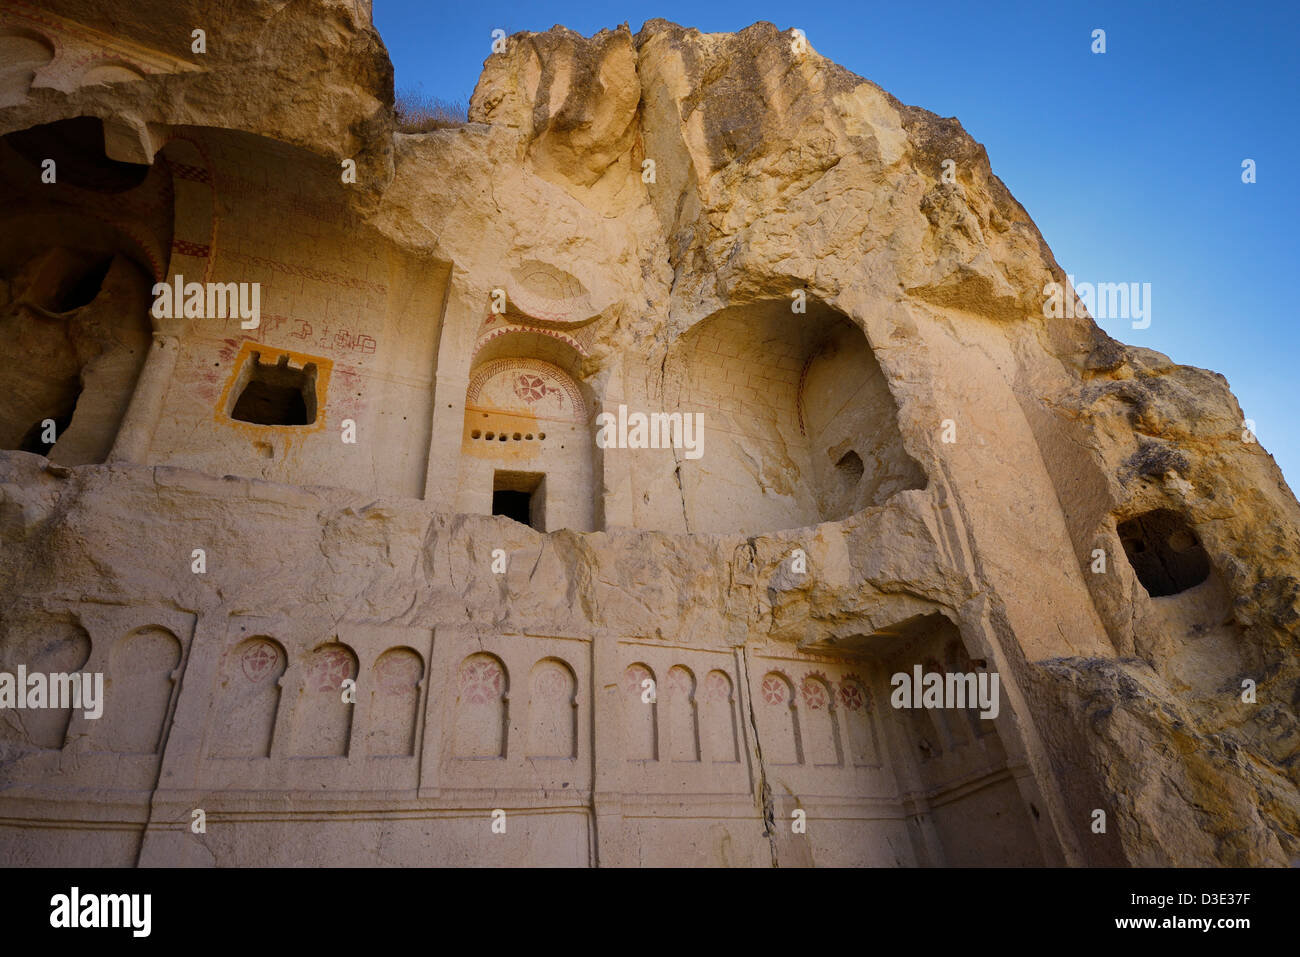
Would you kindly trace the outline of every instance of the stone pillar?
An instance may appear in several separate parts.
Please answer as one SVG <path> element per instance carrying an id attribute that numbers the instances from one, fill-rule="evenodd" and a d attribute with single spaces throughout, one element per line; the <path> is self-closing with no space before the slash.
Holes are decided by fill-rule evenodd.
<path id="1" fill-rule="evenodd" d="M 621 661 L 616 636 L 600 631 L 593 635 L 591 644 L 592 672 L 590 701 L 593 709 L 592 736 L 593 772 L 592 803 L 595 834 L 595 865 L 603 867 L 631 866 L 636 860 L 627 847 L 622 801 L 623 776 L 626 750 L 619 711 L 622 707 Z"/>
<path id="2" fill-rule="evenodd" d="M 468 385 L 468 376 L 463 374 L 438 375 L 435 380 L 434 401 L 424 495 L 424 500 L 434 502 L 442 510 L 455 512 L 458 484 L 462 434 L 464 426 L 466 392 Z"/>
<path id="3" fill-rule="evenodd" d="M 469 378 L 469 367 L 481 311 L 481 302 L 456 284 L 453 277 L 444 308 L 441 335 L 437 353 L 434 383 L 433 410 L 425 481 L 424 500 L 433 502 L 443 511 L 455 511 L 459 475 L 465 399 Z"/>
<path id="4" fill-rule="evenodd" d="M 131 399 L 107 461 L 145 464 L 155 430 L 161 415 L 165 398 L 180 352 L 179 341 L 173 336 L 154 333 L 153 342 L 139 376 Z"/>
<path id="5" fill-rule="evenodd" d="M 631 459 L 626 451 L 615 449 L 602 450 L 596 447 L 593 439 L 593 455 L 601 467 L 601 475 L 593 476 L 598 497 L 596 521 L 598 529 L 605 531 L 637 527 L 634 514 Z M 618 406 L 625 401 L 623 364 L 620 358 L 615 360 L 599 410 L 617 418 Z M 592 415 L 593 436 L 596 431 L 595 422 L 596 416 Z"/>

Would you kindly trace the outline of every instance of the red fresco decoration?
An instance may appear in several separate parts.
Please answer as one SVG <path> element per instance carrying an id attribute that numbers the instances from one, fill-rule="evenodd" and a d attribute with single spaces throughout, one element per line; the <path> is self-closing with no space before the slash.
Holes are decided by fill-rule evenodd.
<path id="1" fill-rule="evenodd" d="M 764 678 L 761 687 L 761 693 L 764 700 L 771 705 L 779 705 L 785 703 L 788 689 L 785 681 L 777 675 L 772 674 Z"/>
<path id="2" fill-rule="evenodd" d="M 279 654 L 273 645 L 266 641 L 257 641 L 244 650 L 240 658 L 241 671 L 250 682 L 256 683 L 260 682 L 272 673 L 279 660 Z"/>
<path id="3" fill-rule="evenodd" d="M 352 663 L 350 655 L 341 648 L 319 650 L 315 655 L 307 671 L 307 684 L 310 689 L 319 692 L 330 692 L 339 691 L 344 680 L 352 677 Z"/>
<path id="4" fill-rule="evenodd" d="M 461 698 L 468 703 L 479 705 L 495 701 L 500 698 L 504 684 L 504 678 L 500 666 L 495 660 L 486 658 L 469 659 L 461 666 L 459 676 L 459 688 Z"/>
<path id="5" fill-rule="evenodd" d="M 828 707 L 828 695 L 826 683 L 816 677 L 808 676 L 802 682 L 801 689 L 805 704 L 812 711 L 822 710 Z"/>

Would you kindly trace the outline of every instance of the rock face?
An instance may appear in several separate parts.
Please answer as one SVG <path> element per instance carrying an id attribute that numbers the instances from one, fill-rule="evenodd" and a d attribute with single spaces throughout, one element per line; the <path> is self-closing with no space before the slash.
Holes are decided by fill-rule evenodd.
<path id="1" fill-rule="evenodd" d="M 958 123 L 903 104 L 769 24 L 712 36 L 660 21 L 585 38 L 564 29 L 514 36 L 487 60 L 465 126 L 412 136 L 394 132 L 391 68 L 364 2 L 202 4 L 0 0 L 0 351 L 0 672 L 103 674 L 103 709 L 0 707 L 0 860 L 7 864 L 1285 865 L 1300 857 L 1300 664 L 1300 508 L 1270 456 L 1251 440 L 1224 378 L 1109 339 L 1088 317 L 1044 318 L 1045 288 L 1066 279 L 1035 227 Z M 999 681 L 998 707 L 895 708 L 892 677 L 914 670 Z M 259 284 L 258 325 L 208 309 L 154 316 L 155 283 Z"/>

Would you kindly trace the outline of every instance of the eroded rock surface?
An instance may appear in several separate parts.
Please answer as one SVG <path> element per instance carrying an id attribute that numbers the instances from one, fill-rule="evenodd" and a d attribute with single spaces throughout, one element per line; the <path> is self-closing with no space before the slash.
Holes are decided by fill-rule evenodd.
<path id="1" fill-rule="evenodd" d="M 0 377 L 0 671 L 103 672 L 105 711 L 0 709 L 0 859 L 9 864 L 1068 864 L 1285 865 L 1299 858 L 1300 508 L 1272 459 L 1248 434 L 1224 378 L 1109 339 L 1089 318 L 1044 318 L 1044 286 L 1066 279 L 1034 225 L 959 123 L 904 104 L 769 23 L 713 36 L 654 19 L 639 32 L 517 34 L 486 61 L 465 126 L 415 136 L 394 132 L 391 67 L 363 2 L 108 5 L 0 0 L 0 216 Z M 914 668 L 1000 677 L 999 712 L 891 708 L 891 676 Z M 260 326 L 243 329 L 239 316 L 154 318 L 147 287 L 182 281 L 261 284 Z M 600 423 L 643 413 L 670 416 L 659 439 L 701 415 L 700 443 L 604 448 Z M 491 832 L 496 808 L 509 815 L 508 839 Z"/>

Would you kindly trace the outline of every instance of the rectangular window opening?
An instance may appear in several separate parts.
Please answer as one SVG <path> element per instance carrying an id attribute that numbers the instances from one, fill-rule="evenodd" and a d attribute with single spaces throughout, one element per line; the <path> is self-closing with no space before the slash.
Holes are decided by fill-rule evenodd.
<path id="1" fill-rule="evenodd" d="M 316 365 L 308 362 L 301 370 L 288 366 L 289 355 L 280 355 L 276 364 L 262 364 L 260 353 L 254 352 L 249 363 L 247 378 L 230 414 L 233 419 L 260 425 L 283 426 L 310 425 L 316 421 Z"/>
<path id="2" fill-rule="evenodd" d="M 501 515 L 541 531 L 545 531 L 545 474 L 498 470 L 494 474 L 492 515 Z"/>

